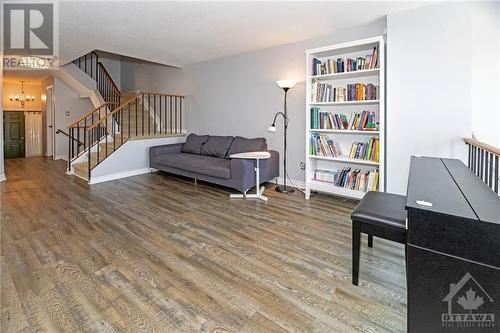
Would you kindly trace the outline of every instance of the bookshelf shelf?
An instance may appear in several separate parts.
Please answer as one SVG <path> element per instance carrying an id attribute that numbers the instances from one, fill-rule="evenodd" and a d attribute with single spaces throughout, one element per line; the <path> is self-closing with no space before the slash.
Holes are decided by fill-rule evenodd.
<path id="1" fill-rule="evenodd" d="M 380 164 L 377 162 L 369 160 L 357 159 L 356 159 L 345 157 L 332 157 L 324 156 L 312 155 L 308 155 L 309 158 L 333 161 L 343 163 L 355 164 L 370 165 L 377 166 Z"/>
<path id="2" fill-rule="evenodd" d="M 330 129 L 309 129 L 310 132 L 327 133 L 347 134 L 373 135 L 377 135 L 381 132 L 377 131 L 361 130 L 350 130 Z"/>
<path id="3" fill-rule="evenodd" d="M 360 200 L 366 193 L 363 189 L 371 187 L 379 191 L 385 191 L 385 48 L 383 36 L 371 38 L 306 50 L 306 105 L 305 109 L 306 123 L 306 150 L 305 154 L 306 166 L 306 199 L 309 199 L 311 191 L 315 191 Z M 325 149 L 332 151 L 336 149 L 342 152 L 345 156 L 332 157 L 312 154 L 316 151 Z M 372 156 L 378 152 L 378 161 L 349 158 L 357 148 L 362 156 Z M 317 180 L 316 175 L 320 175 L 321 179 L 337 179 L 346 180 L 341 187 L 329 182 Z M 375 127 L 379 130 L 341 129 L 339 128 L 364 128 Z M 312 100 L 334 100 L 327 102 L 316 102 Z M 352 184 L 351 179 L 356 179 L 356 187 Z M 311 127 L 329 127 L 329 129 L 315 128 Z M 338 70 L 338 73 L 324 74 Z M 344 99 L 364 99 L 346 101 Z M 363 190 L 354 190 L 350 188 L 359 188 Z M 358 69 L 350 71 L 351 67 Z M 351 116 L 354 120 L 351 124 Z"/>
<path id="4" fill-rule="evenodd" d="M 312 179 L 310 182 L 312 186 L 315 190 L 327 193 L 333 192 L 337 195 L 344 197 L 358 199 L 362 199 L 366 193 L 364 192 L 335 186 L 333 183 L 325 182 Z"/>
<path id="5" fill-rule="evenodd" d="M 314 106 L 327 105 L 360 105 L 375 104 L 379 104 L 380 102 L 380 100 L 361 100 L 357 101 L 353 101 L 335 102 L 311 102 L 308 104 Z"/>
<path id="6" fill-rule="evenodd" d="M 345 78 L 353 78 L 367 76 L 373 75 L 372 76 L 378 75 L 379 71 L 379 67 L 374 69 L 360 70 L 336 73 L 319 75 L 313 75 L 308 77 L 309 79 L 324 80 L 336 79 Z"/>

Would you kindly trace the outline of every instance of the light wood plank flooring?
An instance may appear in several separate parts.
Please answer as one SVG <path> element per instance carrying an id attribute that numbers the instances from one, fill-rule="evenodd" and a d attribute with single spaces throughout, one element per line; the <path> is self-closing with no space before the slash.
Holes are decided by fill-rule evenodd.
<path id="1" fill-rule="evenodd" d="M 7 181 L 1 184 L 1 332 L 288 332 L 405 332 L 405 305 L 404 249 L 400 245 L 375 238 L 373 249 L 368 249 L 363 239 L 359 288 L 351 285 L 351 228 L 349 216 L 355 203 L 319 194 L 306 202 L 299 192 L 292 195 L 278 194 L 268 185 L 269 202 L 229 200 L 227 189 L 156 173 L 90 186 L 81 180 L 64 174 L 66 163 L 45 158 L 6 160 Z"/>

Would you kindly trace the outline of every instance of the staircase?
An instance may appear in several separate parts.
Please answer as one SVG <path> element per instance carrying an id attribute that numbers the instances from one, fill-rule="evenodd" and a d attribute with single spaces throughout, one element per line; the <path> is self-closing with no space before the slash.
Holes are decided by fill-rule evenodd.
<path id="1" fill-rule="evenodd" d="M 144 140 L 165 137 L 184 135 L 186 131 L 183 129 L 184 119 L 184 96 L 159 93 L 137 92 L 121 92 L 112 79 L 100 61 L 97 53 L 93 52 L 74 61 L 75 65 L 96 81 L 98 90 L 105 103 L 83 116 L 68 127 L 69 140 L 68 161 L 68 172 L 90 182 L 93 170 L 130 140 Z"/>

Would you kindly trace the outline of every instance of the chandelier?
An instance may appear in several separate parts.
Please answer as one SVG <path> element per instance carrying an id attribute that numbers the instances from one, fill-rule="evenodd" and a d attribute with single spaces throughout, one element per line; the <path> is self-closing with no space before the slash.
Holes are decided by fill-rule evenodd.
<path id="1" fill-rule="evenodd" d="M 30 102 L 34 102 L 35 100 L 35 96 L 25 95 L 24 90 L 24 83 L 27 81 L 20 81 L 21 83 L 21 94 L 19 95 L 14 95 L 16 96 L 10 95 L 9 97 L 10 101 L 15 101 L 20 103 L 23 108 L 24 108 L 25 103 Z"/>

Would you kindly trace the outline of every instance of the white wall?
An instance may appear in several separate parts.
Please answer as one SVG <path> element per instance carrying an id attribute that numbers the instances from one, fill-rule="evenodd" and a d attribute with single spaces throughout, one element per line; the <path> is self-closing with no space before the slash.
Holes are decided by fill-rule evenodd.
<path id="1" fill-rule="evenodd" d="M 119 89 L 121 89 L 121 60 L 119 55 L 112 54 L 107 52 L 97 51 L 100 61 L 104 66 Z"/>
<path id="2" fill-rule="evenodd" d="M 185 142 L 185 136 L 177 137 L 159 138 L 142 140 L 129 140 L 120 147 L 108 157 L 92 170 L 91 181 L 92 184 L 136 175 L 146 173 L 151 171 L 149 164 L 149 148 L 154 146 L 179 143 Z"/>
<path id="3" fill-rule="evenodd" d="M 284 92 L 276 86 L 275 81 L 281 79 L 294 79 L 298 81 L 297 86 L 289 91 L 288 108 L 290 120 L 288 135 L 288 174 L 293 179 L 304 181 L 304 172 L 299 170 L 299 163 L 305 161 L 305 50 L 311 48 L 353 40 L 371 37 L 383 34 L 385 27 L 385 18 L 370 24 L 338 33 L 333 35 L 218 59 L 188 66 L 181 70 L 169 67 L 151 64 L 122 64 L 122 85 L 126 90 L 143 89 L 182 94 L 186 95 L 187 125 L 188 131 L 217 135 L 239 135 L 249 137 L 266 137 L 270 149 L 282 151 L 283 140 L 281 122 L 278 123 L 278 130 L 274 135 L 267 131 L 277 111 L 282 111 Z"/>
<path id="4" fill-rule="evenodd" d="M 54 126 L 56 130 L 61 129 L 67 132 L 67 126 L 76 120 L 86 113 L 94 109 L 94 108 L 89 98 L 80 98 L 78 94 L 62 81 L 54 77 L 55 110 L 55 119 Z M 54 155 L 56 159 L 63 159 L 67 160 L 68 156 L 68 137 L 62 134 L 56 134 L 55 143 L 55 150 Z M 68 110 L 69 115 L 65 115 Z"/>
<path id="5" fill-rule="evenodd" d="M 167 92 L 173 94 L 186 94 L 187 90 L 185 86 L 185 71 L 180 68 L 160 65 L 136 60 L 123 60 L 121 63 L 122 91 L 138 90 L 150 92 Z"/>
<path id="6" fill-rule="evenodd" d="M 410 155 L 423 155 L 457 158 L 467 162 L 467 151 L 462 139 L 476 133 L 485 140 L 495 140 L 500 130 L 499 123 L 498 90 L 498 73 L 499 53 L 488 43 L 498 43 L 498 38 L 493 38 L 495 33 L 490 30 L 482 31 L 485 36 L 477 36 L 483 28 L 491 29 L 493 17 L 486 7 L 499 6 L 494 4 L 455 2 L 449 2 L 399 12 L 387 16 L 387 191 L 405 194 L 406 188 Z M 478 62 L 487 60 L 486 68 Z"/>
<path id="7" fill-rule="evenodd" d="M 474 4 L 470 4 L 471 24 L 471 54 L 472 60 L 471 79 L 472 134 L 480 141 L 488 143 L 495 146 L 500 147 L 500 29 L 500 1 L 494 2 L 483 2 Z"/>

